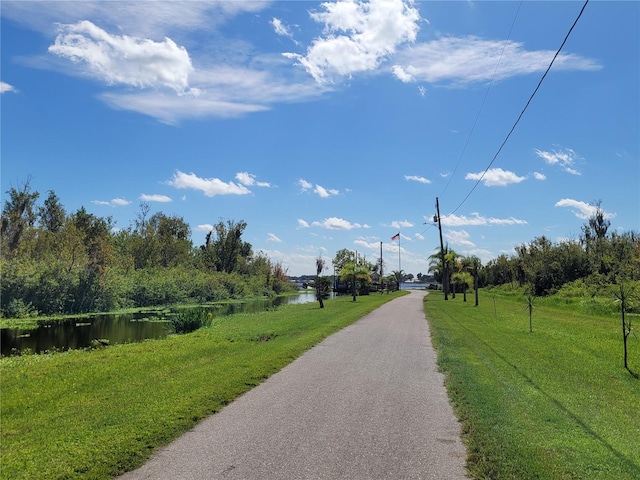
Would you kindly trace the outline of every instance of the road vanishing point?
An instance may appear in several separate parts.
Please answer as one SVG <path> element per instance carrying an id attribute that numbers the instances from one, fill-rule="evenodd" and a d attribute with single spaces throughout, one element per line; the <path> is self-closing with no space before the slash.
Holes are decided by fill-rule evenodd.
<path id="1" fill-rule="evenodd" d="M 208 480 L 215 479 L 268 480 L 375 479 L 394 480 L 417 479 L 455 480 L 468 478 L 465 474 L 466 450 L 460 438 L 460 428 L 447 397 L 443 375 L 437 370 L 436 357 L 422 303 L 426 292 L 416 290 L 389 302 L 320 343 L 261 384 L 235 400 L 168 445 L 160 449 L 141 468 L 120 476 L 120 480 Z"/>

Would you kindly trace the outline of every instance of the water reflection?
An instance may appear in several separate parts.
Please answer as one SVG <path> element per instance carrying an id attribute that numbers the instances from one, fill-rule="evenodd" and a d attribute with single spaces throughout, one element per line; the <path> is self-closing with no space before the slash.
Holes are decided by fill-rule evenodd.
<path id="1" fill-rule="evenodd" d="M 37 328 L 30 330 L 0 329 L 0 354 L 5 356 L 22 352 L 42 353 L 49 351 L 85 348 L 90 346 L 92 341 L 98 339 L 105 339 L 111 344 L 132 343 L 150 339 L 164 338 L 172 332 L 170 324 L 166 318 L 171 312 L 164 310 L 153 312 L 113 315 L 102 315 L 64 320 L 46 321 L 39 321 Z M 310 291 L 293 296 L 285 296 L 272 299 L 260 299 L 239 303 L 214 305 L 208 308 L 212 309 L 215 316 L 224 316 L 239 313 L 250 313 L 264 311 L 275 306 L 315 302 L 315 294 Z"/>

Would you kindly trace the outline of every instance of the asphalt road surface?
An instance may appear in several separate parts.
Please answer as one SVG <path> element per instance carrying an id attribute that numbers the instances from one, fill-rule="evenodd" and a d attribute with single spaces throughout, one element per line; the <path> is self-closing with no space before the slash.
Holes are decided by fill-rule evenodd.
<path id="1" fill-rule="evenodd" d="M 123 480 L 160 479 L 164 480 L 255 479 L 261 480 L 380 479 L 465 479 L 466 450 L 460 439 L 460 428 L 447 398 L 442 375 L 437 371 L 436 358 L 422 306 L 424 291 L 413 292 L 387 303 L 362 319 L 328 338 L 260 385 L 245 394 L 155 454 L 144 466 L 119 477 Z"/>

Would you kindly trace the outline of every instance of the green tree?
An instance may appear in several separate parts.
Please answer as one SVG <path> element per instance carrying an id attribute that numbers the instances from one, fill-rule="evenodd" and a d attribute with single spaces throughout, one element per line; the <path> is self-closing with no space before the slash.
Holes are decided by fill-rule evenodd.
<path id="1" fill-rule="evenodd" d="M 479 306 L 479 271 L 482 267 L 481 260 L 476 256 L 469 256 L 468 259 L 472 273 L 473 277 L 473 286 L 475 298 L 475 306 Z"/>
<path id="2" fill-rule="evenodd" d="M 53 190 L 49 190 L 47 199 L 44 202 L 43 206 L 39 208 L 38 213 L 40 226 L 46 231 L 53 233 L 58 233 L 62 228 L 66 219 L 66 213 L 58 197 Z"/>
<path id="3" fill-rule="evenodd" d="M 445 293 L 445 299 L 447 294 L 448 293 L 452 293 L 452 298 L 455 298 L 455 283 L 453 289 L 451 289 L 452 281 L 452 276 L 457 270 L 458 254 L 452 249 L 447 245 L 445 245 L 444 250 L 444 276 L 443 289 Z"/>
<path id="4" fill-rule="evenodd" d="M 168 216 L 160 212 L 153 215 L 149 220 L 149 229 L 154 242 L 157 246 L 156 251 L 158 257 L 156 263 L 162 267 L 170 267 L 188 264 L 191 256 L 192 244 L 190 239 L 191 231 L 189 226 L 182 217 L 176 216 Z"/>
<path id="5" fill-rule="evenodd" d="M 367 285 L 371 283 L 371 279 L 369 271 L 366 265 L 355 263 L 357 262 L 344 262 L 340 271 L 340 279 L 348 284 L 351 288 L 353 297 L 353 301 L 356 301 L 356 293 L 358 289 L 358 283 Z M 360 289 L 361 293 L 362 289 Z"/>
<path id="6" fill-rule="evenodd" d="M 314 281 L 314 285 L 316 294 L 316 298 L 319 303 L 319 308 L 324 308 L 324 300 L 329 297 L 329 292 L 331 281 L 326 277 L 321 277 L 321 274 L 325 267 L 325 261 L 320 256 L 316 258 L 316 276 Z"/>
<path id="7" fill-rule="evenodd" d="M 0 232 L 2 241 L 2 255 L 12 254 L 17 250 L 24 235 L 33 228 L 37 217 L 35 203 L 39 197 L 39 192 L 31 192 L 30 181 L 29 177 L 20 189 L 12 188 L 6 192 L 9 198 L 5 202 L 2 213 Z"/>
<path id="8" fill-rule="evenodd" d="M 340 275 L 341 271 L 343 267 L 346 263 L 355 263 L 356 260 L 354 251 L 346 249 L 340 249 L 336 254 L 332 262 L 332 263 L 337 274 Z"/>
<path id="9" fill-rule="evenodd" d="M 85 312 L 92 311 L 97 300 L 106 287 L 106 279 L 109 268 L 111 266 L 113 249 L 110 240 L 110 233 L 112 226 L 112 217 L 102 218 L 89 213 L 82 207 L 71 216 L 71 222 L 82 235 L 88 261 L 84 269 L 80 274 L 80 279 L 74 312 Z"/>
<path id="10" fill-rule="evenodd" d="M 437 281 L 441 282 L 446 301 L 448 299 L 448 295 L 450 288 L 451 278 L 457 255 L 457 253 L 445 245 L 442 251 L 439 246 L 429 258 L 429 267 L 428 271 L 432 274 Z"/>
<path id="11" fill-rule="evenodd" d="M 287 289 L 287 288 L 291 288 L 288 281 L 287 269 L 283 266 L 281 262 L 276 262 L 271 264 L 271 269 L 272 287 L 273 291 L 277 294 L 281 293 Z"/>
<path id="12" fill-rule="evenodd" d="M 442 262 L 442 257 L 439 247 L 433 254 L 428 257 L 429 261 L 428 271 L 434 278 L 437 282 L 443 283 L 444 278 L 444 266 Z"/>
<path id="13" fill-rule="evenodd" d="M 391 272 L 391 275 L 393 279 L 397 285 L 397 289 L 400 290 L 400 287 L 404 277 L 404 271 L 402 270 L 395 270 Z"/>
<path id="14" fill-rule="evenodd" d="M 633 332 L 631 318 L 626 315 L 627 312 L 630 307 L 632 296 L 634 292 L 633 287 L 622 282 L 620 282 L 618 286 L 618 290 L 615 295 L 620 304 L 622 332 L 623 348 L 623 360 L 624 368 L 628 370 L 632 375 L 637 376 L 630 368 L 628 362 L 628 353 L 627 342 L 628 338 Z"/>
<path id="15" fill-rule="evenodd" d="M 517 280 L 516 271 L 516 263 L 513 257 L 509 257 L 505 254 L 501 254 L 496 258 L 489 261 L 486 266 L 481 270 L 484 277 L 484 282 L 488 285 L 497 285 L 512 284 Z"/>
<path id="16" fill-rule="evenodd" d="M 201 248 L 204 258 L 205 264 L 213 266 L 216 271 L 230 273 L 234 272 L 240 263 L 246 262 L 252 255 L 252 247 L 250 243 L 242 241 L 241 237 L 247 225 L 244 221 L 235 222 L 229 219 L 226 224 L 221 219 L 207 237 L 205 245 Z M 215 232 L 216 238 L 212 238 Z"/>
<path id="17" fill-rule="evenodd" d="M 607 274 L 609 269 L 604 260 L 606 253 L 607 233 L 610 226 L 610 222 L 601 206 L 601 200 L 592 205 L 596 210 L 589 218 L 587 222 L 582 228 L 582 234 L 581 239 L 591 263 L 593 272 L 596 273 Z"/>

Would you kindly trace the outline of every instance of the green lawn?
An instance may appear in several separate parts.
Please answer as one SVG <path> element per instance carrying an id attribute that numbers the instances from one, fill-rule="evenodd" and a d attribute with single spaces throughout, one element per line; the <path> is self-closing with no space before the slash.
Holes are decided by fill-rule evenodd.
<path id="1" fill-rule="evenodd" d="M 5 358 L 0 361 L 1 396 L 0 401 L 1 436 L 0 479 L 107 479 L 141 465 L 156 448 L 167 443 L 192 427 L 201 419 L 219 410 L 238 396 L 257 385 L 327 336 L 350 324 L 384 303 L 407 292 L 397 292 L 393 294 L 362 296 L 354 303 L 350 297 L 342 297 L 325 302 L 325 309 L 319 309 L 317 303 L 284 306 L 274 310 L 257 314 L 240 314 L 217 319 L 211 327 L 189 334 L 135 344 L 110 347 L 100 350 Z"/>
<path id="2" fill-rule="evenodd" d="M 535 299 L 533 314 L 533 333 L 529 333 L 529 315 L 525 299 L 495 296 L 481 292 L 479 306 L 475 307 L 472 295 L 465 304 L 461 294 L 446 302 L 440 292 L 425 297 L 425 307 L 441 369 L 447 376 L 447 388 L 463 427 L 464 440 L 469 450 L 468 467 L 475 479 L 596 479 L 619 480 L 640 478 L 640 381 L 623 368 L 620 316 L 598 316 L 581 312 L 580 308 L 548 307 L 543 299 Z M 630 369 L 640 372 L 640 341 L 629 339 Z"/>

